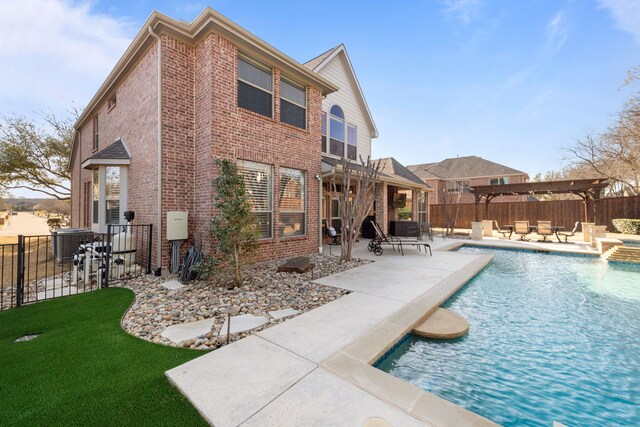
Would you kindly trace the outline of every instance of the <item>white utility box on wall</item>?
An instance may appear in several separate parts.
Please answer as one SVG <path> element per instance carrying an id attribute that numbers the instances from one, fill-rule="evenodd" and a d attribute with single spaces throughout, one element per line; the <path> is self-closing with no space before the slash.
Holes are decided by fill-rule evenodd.
<path id="1" fill-rule="evenodd" d="M 188 212 L 184 211 L 171 211 L 167 213 L 167 223 L 166 236 L 167 240 L 171 241 L 176 240 L 186 240 L 188 237 Z"/>

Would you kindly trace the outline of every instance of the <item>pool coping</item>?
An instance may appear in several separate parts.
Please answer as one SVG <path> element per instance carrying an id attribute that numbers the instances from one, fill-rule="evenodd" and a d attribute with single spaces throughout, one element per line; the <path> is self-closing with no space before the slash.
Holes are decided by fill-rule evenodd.
<path id="1" fill-rule="evenodd" d="M 476 258 L 444 279 L 435 286 L 389 317 L 365 334 L 319 364 L 340 377 L 382 400 L 390 403 L 407 413 L 425 422 L 442 427 L 471 426 L 496 426 L 500 425 L 477 414 L 378 369 L 372 365 L 412 330 L 414 326 L 423 321 L 491 262 L 493 255 L 476 255 Z M 451 250 L 442 247 L 441 251 Z"/>
<path id="2" fill-rule="evenodd" d="M 493 255 L 479 254 L 475 259 L 444 279 L 435 286 L 389 317 L 365 334 L 319 364 L 326 369 L 363 390 L 393 405 L 424 422 L 443 427 L 472 426 L 498 426 L 500 425 L 478 414 L 376 368 L 375 364 L 406 337 L 414 327 L 420 324 L 438 308 L 453 296 L 488 265 L 493 259 Z M 595 257 L 601 256 L 594 250 L 586 250 L 573 247 L 562 247 L 561 251 L 545 247 L 528 246 L 516 241 L 501 241 L 496 245 L 496 241 L 476 241 L 463 240 L 444 245 L 434 251 L 452 252 L 464 246 L 480 247 L 507 250 L 514 250 Z"/>

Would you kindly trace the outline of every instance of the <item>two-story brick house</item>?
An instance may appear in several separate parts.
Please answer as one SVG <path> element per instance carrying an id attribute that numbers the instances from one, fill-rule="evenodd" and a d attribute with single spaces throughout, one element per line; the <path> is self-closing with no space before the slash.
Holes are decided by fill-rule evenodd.
<path id="1" fill-rule="evenodd" d="M 166 238 L 166 214 L 171 211 L 188 211 L 189 235 L 201 242 L 205 253 L 210 250 L 207 234 L 212 216 L 212 181 L 215 175 L 214 159 L 225 158 L 235 161 L 244 177 L 260 237 L 258 259 L 271 259 L 317 252 L 321 244 L 321 221 L 323 153 L 333 158 L 370 153 L 371 139 L 377 132 L 354 73 L 348 87 L 335 75 L 335 64 L 348 59 L 343 47 L 320 67 L 300 64 L 208 7 L 193 22 L 187 23 L 153 12 L 76 122 L 76 132 L 69 165 L 72 176 L 72 225 L 105 232 L 108 224 L 122 223 L 125 210 L 135 211 L 135 222 L 154 224 L 152 265 L 157 269 L 167 268 L 169 243 Z M 343 143 L 344 151 L 327 153 L 321 142 L 326 139 L 326 121 L 336 117 L 337 109 L 327 104 L 329 96 L 338 93 L 343 115 L 342 137 L 331 125 L 332 138 Z M 418 180 L 413 186 L 427 187 Z"/>

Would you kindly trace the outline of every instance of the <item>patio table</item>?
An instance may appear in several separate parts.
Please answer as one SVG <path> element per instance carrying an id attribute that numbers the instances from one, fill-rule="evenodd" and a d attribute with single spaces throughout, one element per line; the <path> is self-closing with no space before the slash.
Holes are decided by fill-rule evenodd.
<path id="1" fill-rule="evenodd" d="M 552 230 L 559 242 L 561 243 L 561 240 L 558 234 L 558 232 L 563 230 L 566 228 L 563 226 L 551 226 Z"/>

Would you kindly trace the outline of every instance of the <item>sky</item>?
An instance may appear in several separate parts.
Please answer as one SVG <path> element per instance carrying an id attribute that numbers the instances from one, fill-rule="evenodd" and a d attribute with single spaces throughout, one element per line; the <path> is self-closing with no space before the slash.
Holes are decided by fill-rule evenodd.
<path id="1" fill-rule="evenodd" d="M 304 62 L 344 42 L 380 135 L 373 143 L 373 157 L 394 157 L 404 165 L 439 161 L 449 157 L 476 155 L 523 171 L 531 176 L 564 167 L 567 148 L 585 135 L 604 131 L 636 87 L 622 87 L 628 69 L 640 66 L 640 0 L 399 0 L 343 1 L 326 0 L 322 2 L 246 0 L 174 1 L 122 0 L 0 0 L 0 116 L 20 114 L 37 120 L 41 112 L 51 112 L 62 116 L 87 104 L 154 9 L 176 19 L 192 20 L 208 5 L 299 62 Z"/>

